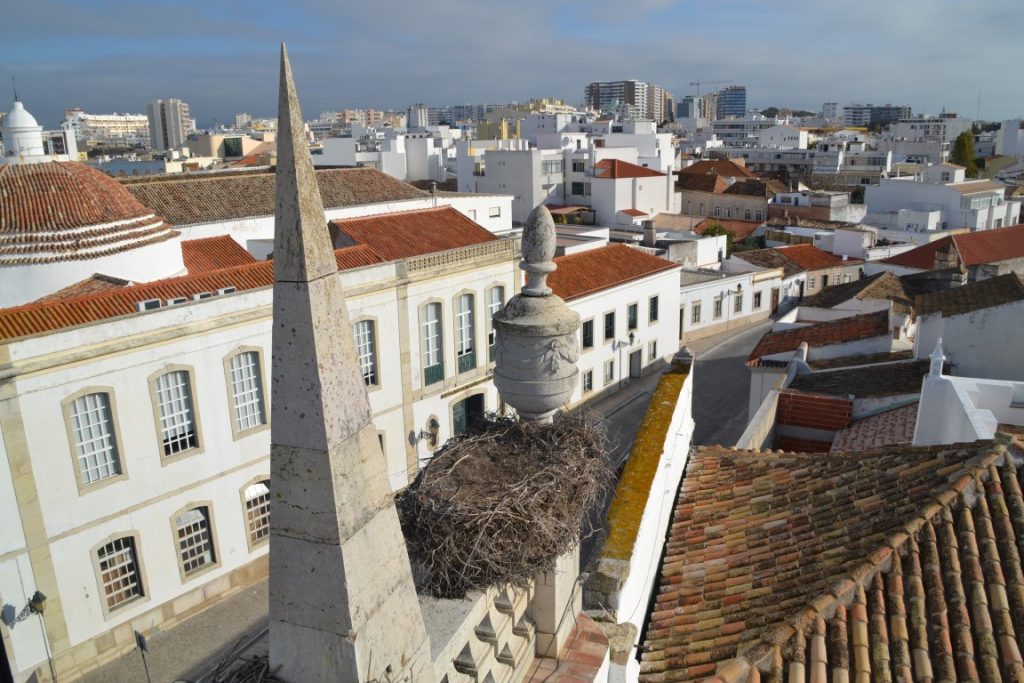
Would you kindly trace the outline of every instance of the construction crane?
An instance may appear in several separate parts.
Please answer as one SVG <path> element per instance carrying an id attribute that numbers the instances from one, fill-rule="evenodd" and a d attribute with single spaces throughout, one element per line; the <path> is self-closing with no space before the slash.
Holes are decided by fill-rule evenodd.
<path id="1" fill-rule="evenodd" d="M 728 80 L 716 80 L 712 81 L 702 80 L 698 80 L 696 81 L 690 82 L 690 86 L 696 86 L 697 90 L 696 92 L 696 96 L 699 97 L 701 93 L 701 84 L 708 85 L 721 84 L 731 82 Z"/>

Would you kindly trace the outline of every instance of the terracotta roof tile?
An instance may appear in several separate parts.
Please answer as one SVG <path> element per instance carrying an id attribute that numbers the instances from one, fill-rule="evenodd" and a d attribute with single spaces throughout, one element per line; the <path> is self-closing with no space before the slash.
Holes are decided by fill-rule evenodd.
<path id="1" fill-rule="evenodd" d="M 714 174 L 690 174 L 680 173 L 676 179 L 676 189 L 683 191 L 691 191 L 713 193 L 720 193 L 724 192 L 728 185 L 722 177 Z"/>
<path id="2" fill-rule="evenodd" d="M 929 360 L 870 365 L 827 371 L 819 371 L 808 374 L 797 375 L 789 385 L 790 389 L 836 396 L 844 396 L 852 395 L 858 398 L 886 396 L 904 394 L 918 394 L 921 390 L 923 376 L 928 374 Z"/>
<path id="3" fill-rule="evenodd" d="M 938 312 L 947 317 L 969 313 L 974 311 L 1024 300 L 1024 281 L 1020 275 L 1011 273 L 955 287 L 945 290 L 916 296 L 914 306 L 918 315 L 927 315 Z"/>
<path id="4" fill-rule="evenodd" d="M 737 180 L 724 190 L 723 194 L 762 197 L 773 197 L 775 192 L 771 189 L 766 181 L 755 179 Z"/>
<path id="5" fill-rule="evenodd" d="M 173 224 L 179 226 L 216 222 L 250 217 L 275 215 L 275 176 L 272 171 L 259 172 L 238 172 L 180 177 L 173 176 L 123 180 L 124 187 L 142 203 L 164 216 Z M 386 202 L 427 198 L 426 193 L 372 168 L 324 169 L 316 172 L 324 207 L 328 209 Z"/>
<path id="6" fill-rule="evenodd" d="M 647 216 L 649 213 L 636 209 L 629 208 L 631 209 L 624 209 L 618 212 L 634 217 Z"/>
<path id="7" fill-rule="evenodd" d="M 747 681 L 754 667 L 768 680 L 853 680 L 853 673 L 864 673 L 863 680 L 907 680 L 1021 680 L 1024 675 L 1020 635 L 1024 630 L 1024 579 L 1020 558 L 1024 508 L 1018 464 L 1022 455 L 1020 442 L 1010 443 L 1008 454 L 991 442 L 934 447 L 891 447 L 863 453 L 803 454 L 734 451 L 704 446 L 691 455 L 678 496 L 643 643 L 640 678 L 645 683 L 705 680 L 721 683 Z"/>
<path id="8" fill-rule="evenodd" d="M 820 249 L 811 244 L 790 245 L 776 248 L 779 252 L 796 263 L 802 268 L 808 271 L 815 271 L 864 263 L 862 259 L 845 259 Z"/>
<path id="9" fill-rule="evenodd" d="M 450 206 L 374 215 L 331 221 L 332 232 L 339 231 L 353 242 L 365 245 L 386 261 L 393 260 L 498 240 L 493 234 Z M 335 237 L 335 245 L 339 246 L 346 240 Z"/>
<path id="10" fill-rule="evenodd" d="M 934 268 L 936 251 L 951 244 L 956 251 L 961 264 L 968 267 L 1024 257 L 1024 223 L 1015 226 L 950 235 L 882 261 L 890 264 L 929 270 Z"/>
<path id="11" fill-rule="evenodd" d="M 664 177 L 665 174 L 652 169 L 616 159 L 605 159 L 594 164 L 595 173 L 594 177 L 599 178 L 617 179 L 632 178 L 655 177 Z"/>
<path id="12" fill-rule="evenodd" d="M 784 276 L 788 278 L 807 270 L 778 250 L 770 248 L 732 253 L 732 257 L 763 268 L 782 268 Z"/>
<path id="13" fill-rule="evenodd" d="M 748 364 L 755 364 L 761 357 L 795 350 L 804 342 L 813 348 L 874 337 L 890 335 L 888 309 L 815 324 L 765 334 L 748 356 Z"/>
<path id="14" fill-rule="evenodd" d="M 763 223 L 758 221 L 751 221 L 722 219 L 710 217 L 704 219 L 692 229 L 695 232 L 702 235 L 709 226 L 717 225 L 732 233 L 734 241 L 739 242 L 743 241 L 750 237 Z"/>
<path id="15" fill-rule="evenodd" d="M 97 272 L 91 276 L 38 299 L 35 302 L 49 301 L 53 300 L 71 298 L 79 296 L 128 286 L 132 284 L 129 280 L 106 275 Z"/>
<path id="16" fill-rule="evenodd" d="M 553 259 L 559 269 L 549 275 L 547 282 L 556 295 L 568 301 L 582 297 L 660 272 L 680 268 L 678 264 L 622 244 L 614 244 Z"/>
<path id="17" fill-rule="evenodd" d="M 233 239 L 229 236 L 224 235 L 183 241 L 181 245 L 183 261 L 189 273 L 192 274 L 255 262 L 255 258 Z"/>
<path id="18" fill-rule="evenodd" d="M 729 177 L 747 177 L 751 178 L 755 175 L 748 169 L 731 160 L 717 160 L 712 159 L 699 161 L 687 167 L 680 170 L 680 174 L 714 174 Z"/>
<path id="19" fill-rule="evenodd" d="M 840 304 L 854 299 L 863 300 L 867 299 L 890 300 L 909 307 L 913 300 L 913 295 L 906 290 L 901 279 L 886 270 L 873 275 L 846 283 L 832 285 L 805 299 L 800 303 L 801 307 L 832 308 Z"/>
<path id="20" fill-rule="evenodd" d="M 918 401 L 913 402 L 857 420 L 849 427 L 836 432 L 831 448 L 832 452 L 862 452 L 895 445 L 908 444 L 912 443 L 918 411 Z"/>

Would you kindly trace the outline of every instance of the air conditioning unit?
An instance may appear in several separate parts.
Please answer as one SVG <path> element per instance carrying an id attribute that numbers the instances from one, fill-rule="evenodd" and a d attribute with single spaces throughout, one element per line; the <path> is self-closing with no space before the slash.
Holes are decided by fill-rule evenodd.
<path id="1" fill-rule="evenodd" d="M 169 306 L 177 305 L 185 303 L 188 301 L 187 297 L 174 297 L 176 298 L 167 299 L 166 304 Z"/>
<path id="2" fill-rule="evenodd" d="M 213 296 L 213 292 L 201 292 L 192 295 L 192 300 L 197 301 L 210 298 Z"/>
<path id="3" fill-rule="evenodd" d="M 138 301 L 136 304 L 137 311 L 141 312 L 153 310 L 160 308 L 162 304 L 160 299 L 150 299 L 148 300 Z"/>
<path id="4" fill-rule="evenodd" d="M 237 289 L 234 287 L 224 287 L 226 288 L 221 288 L 217 290 L 217 295 L 222 295 L 234 293 Z"/>

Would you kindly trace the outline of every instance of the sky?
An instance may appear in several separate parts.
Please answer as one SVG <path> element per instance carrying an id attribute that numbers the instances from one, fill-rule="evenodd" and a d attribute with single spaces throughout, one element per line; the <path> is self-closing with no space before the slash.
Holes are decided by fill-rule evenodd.
<path id="1" fill-rule="evenodd" d="M 587 82 L 633 78 L 660 84 L 678 98 L 696 91 L 691 81 L 726 81 L 747 86 L 749 107 L 781 106 L 819 111 L 823 102 L 909 104 L 916 113 L 939 113 L 944 107 L 973 119 L 981 96 L 981 118 L 995 120 L 1024 116 L 1024 47 L 1019 39 L 1024 12 L 1020 0 L 864 0 L 854 3 L 817 0 L 524 0 L 497 2 L 490 0 L 174 0 L 16 0 L 7 4 L 0 53 L 0 107 L 7 109 L 13 99 L 10 76 L 16 77 L 19 96 L 44 127 L 56 127 L 66 108 L 77 106 L 91 113 L 143 112 L 154 98 L 178 98 L 188 102 L 201 127 L 230 121 L 237 111 L 273 117 L 276 107 L 278 43 L 287 42 L 305 119 L 343 108 L 404 109 L 412 104 L 500 103 L 549 96 L 580 104 Z M 724 84 L 701 85 L 701 91 L 722 88 Z"/>

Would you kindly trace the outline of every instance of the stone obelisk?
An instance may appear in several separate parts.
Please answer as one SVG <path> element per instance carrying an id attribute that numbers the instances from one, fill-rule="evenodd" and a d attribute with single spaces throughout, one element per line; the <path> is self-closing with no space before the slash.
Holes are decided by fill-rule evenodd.
<path id="1" fill-rule="evenodd" d="M 345 681 L 433 681 L 430 650 L 379 442 L 353 346 L 351 329 L 317 182 L 310 158 L 287 52 L 282 44 L 281 57 L 273 299 L 272 370 L 270 597 L 270 663 L 281 679 L 293 683 L 313 683 Z"/>

